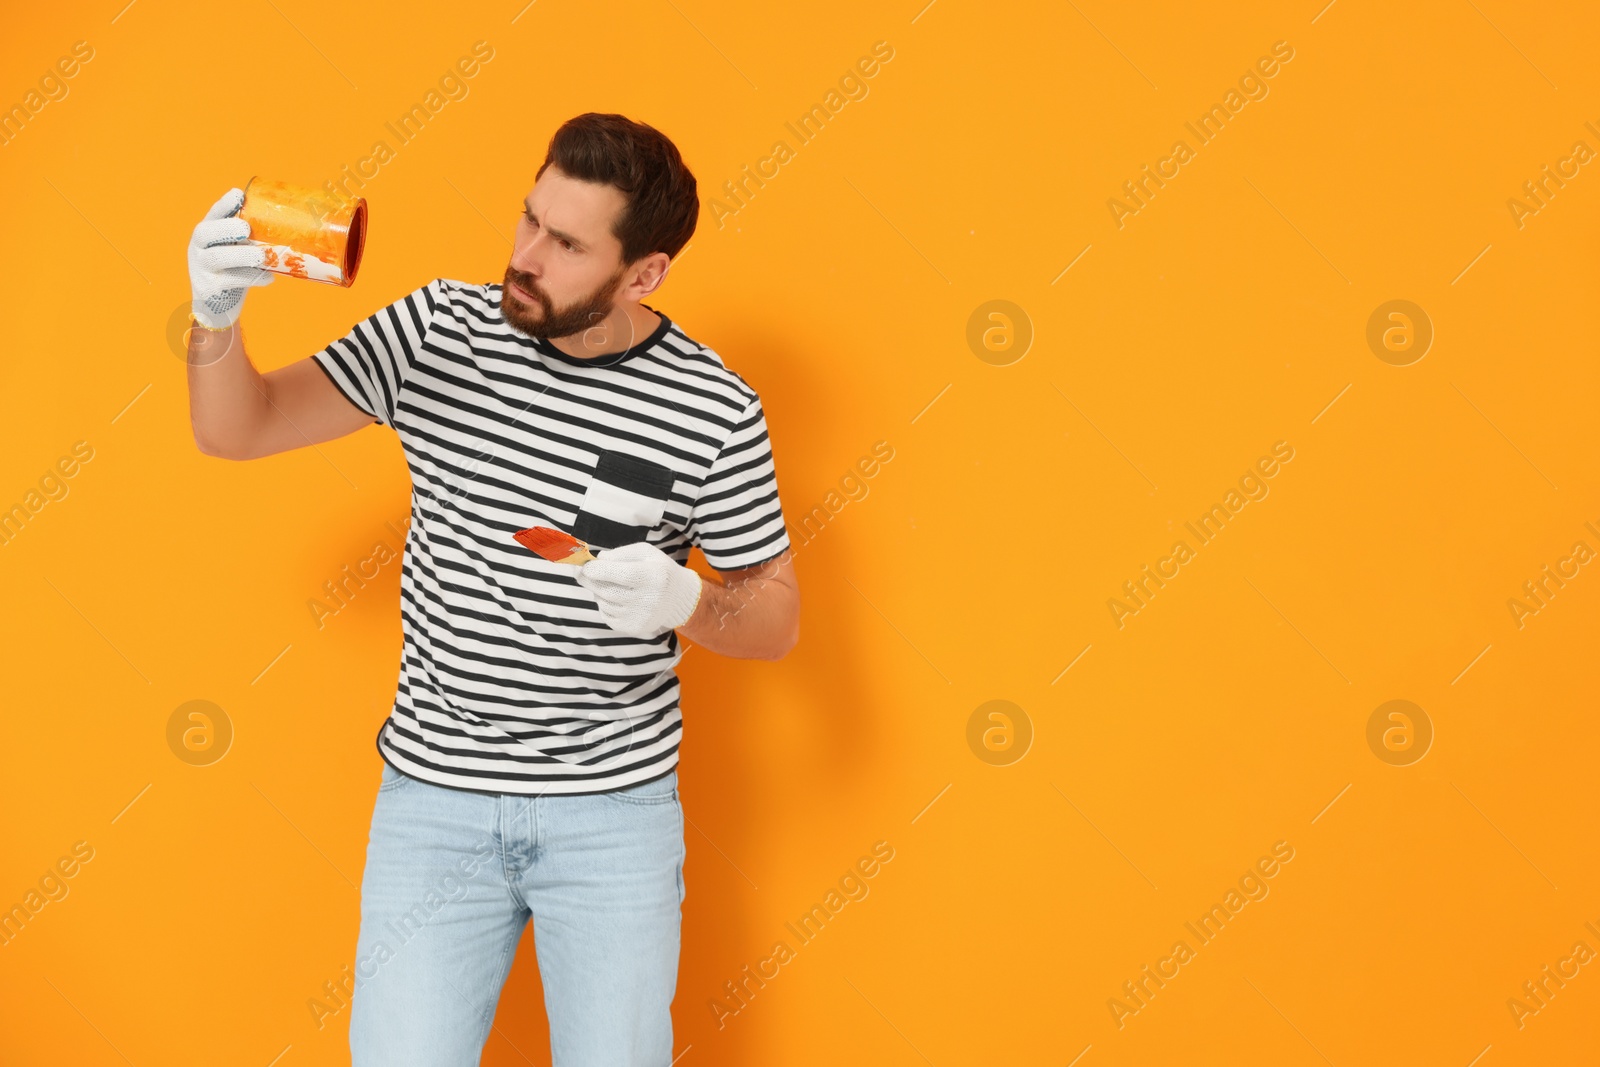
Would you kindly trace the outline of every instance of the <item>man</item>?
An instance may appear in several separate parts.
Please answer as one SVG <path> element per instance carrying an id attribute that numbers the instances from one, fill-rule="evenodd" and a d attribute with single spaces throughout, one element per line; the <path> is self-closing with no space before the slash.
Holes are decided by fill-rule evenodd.
<path id="1" fill-rule="evenodd" d="M 194 302 L 188 373 L 194 438 L 204 454 L 243 461 L 329 440 L 376 422 L 398 432 L 413 479 L 412 507 L 401 578 L 402 654 L 394 707 L 375 740 L 384 761 L 363 881 L 350 1040 L 356 1067 L 477 1063 L 523 926 L 532 918 L 556 1067 L 667 1066 L 673 1058 L 670 1010 L 678 968 L 684 840 L 676 771 L 679 736 L 678 633 L 718 654 L 778 660 L 798 641 L 798 595 L 762 405 L 755 391 L 716 355 L 647 303 L 696 227 L 697 183 L 666 136 L 621 116 L 589 113 L 558 129 L 524 204 L 504 282 L 480 285 L 437 278 L 369 317 L 319 353 L 260 376 L 247 357 L 237 318 L 248 287 L 271 282 L 231 189 L 196 228 L 189 250 Z M 555 526 L 589 543 L 597 558 L 580 568 L 544 561 L 511 537 L 530 526 Z M 695 544 L 723 581 L 708 582 L 683 565 Z"/>

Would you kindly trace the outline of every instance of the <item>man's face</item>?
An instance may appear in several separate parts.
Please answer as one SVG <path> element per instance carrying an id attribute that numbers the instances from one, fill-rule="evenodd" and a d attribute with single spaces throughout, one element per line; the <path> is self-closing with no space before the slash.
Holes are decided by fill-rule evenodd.
<path id="1" fill-rule="evenodd" d="M 621 243 L 611 232 L 611 224 L 625 206 L 624 196 L 616 187 L 573 180 L 551 165 L 539 179 L 526 200 L 516 234 L 514 251 L 505 273 L 501 309 L 508 324 L 529 337 L 550 339 L 575 335 L 601 323 L 612 310 L 628 266 L 621 261 Z"/>

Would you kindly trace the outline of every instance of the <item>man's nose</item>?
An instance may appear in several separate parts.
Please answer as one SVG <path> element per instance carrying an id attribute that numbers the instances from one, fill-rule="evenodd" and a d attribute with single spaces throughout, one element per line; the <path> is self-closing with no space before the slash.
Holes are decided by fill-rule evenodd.
<path id="1" fill-rule="evenodd" d="M 542 274 L 542 265 L 537 249 L 537 242 L 535 237 L 521 241 L 514 245 L 514 250 L 510 262 L 514 269 L 537 278 Z"/>

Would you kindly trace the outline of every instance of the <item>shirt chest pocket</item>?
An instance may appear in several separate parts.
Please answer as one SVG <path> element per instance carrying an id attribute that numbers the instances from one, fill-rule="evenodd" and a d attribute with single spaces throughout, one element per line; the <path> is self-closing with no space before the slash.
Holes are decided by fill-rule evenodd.
<path id="1" fill-rule="evenodd" d="M 675 479 L 673 471 L 664 465 L 614 450 L 599 452 L 594 470 L 577 514 L 572 532 L 574 536 L 595 547 L 605 549 L 643 540 L 662 521 Z"/>

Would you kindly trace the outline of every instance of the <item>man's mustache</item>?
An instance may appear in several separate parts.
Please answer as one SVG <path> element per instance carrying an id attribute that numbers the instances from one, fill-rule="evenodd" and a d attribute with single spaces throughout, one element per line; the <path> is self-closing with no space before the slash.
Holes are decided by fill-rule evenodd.
<path id="1" fill-rule="evenodd" d="M 536 286 L 524 277 L 516 275 L 510 275 L 510 281 L 525 292 L 536 297 L 540 295 Z"/>

